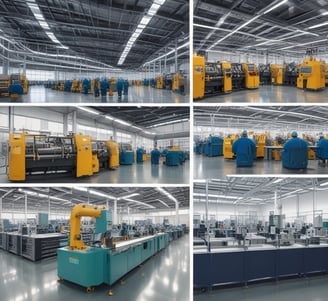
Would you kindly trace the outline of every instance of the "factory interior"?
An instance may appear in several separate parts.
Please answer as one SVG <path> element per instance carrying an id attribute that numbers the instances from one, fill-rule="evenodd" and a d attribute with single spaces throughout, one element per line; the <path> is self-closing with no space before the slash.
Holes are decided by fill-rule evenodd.
<path id="1" fill-rule="evenodd" d="M 327 163 L 328 155 L 328 107 L 307 105 L 307 106 L 200 106 L 194 107 L 194 125 L 193 129 L 194 141 L 194 159 L 193 171 L 194 179 L 223 178 L 227 175 L 247 175 L 310 174 L 328 174 L 328 167 Z M 243 131 L 247 132 L 247 141 L 241 141 Z M 238 149 L 234 149 L 236 141 L 244 143 Z M 248 143 L 253 144 L 254 150 L 248 150 Z M 295 131 L 298 137 L 291 137 Z M 242 165 L 239 158 L 247 163 Z M 296 147 L 289 145 L 296 143 Z M 243 155 L 243 147 L 246 151 Z M 322 141 L 326 146 L 322 146 Z"/>
<path id="2" fill-rule="evenodd" d="M 288 177 L 232 177 L 221 179 L 198 180 L 194 182 L 193 197 L 193 243 L 194 273 L 193 284 L 195 301 L 212 300 L 268 300 L 325 300 L 327 295 L 327 274 L 328 266 L 327 255 L 328 206 L 326 202 L 328 178 Z"/>
<path id="3" fill-rule="evenodd" d="M 130 0 L 90 1 L 84 0 L 68 2 L 64 1 L 30 0 L 24 1 L 15 0 L 0 2 L 1 15 L 0 20 L 0 102 L 49 103 L 184 103 L 189 102 L 189 1 L 181 0 L 150 0 L 140 1 Z"/>
<path id="4" fill-rule="evenodd" d="M 218 1 L 196 0 L 194 4 L 193 31 L 193 45 L 194 49 L 193 64 L 193 99 L 198 102 L 243 103 L 320 103 L 327 102 L 328 96 L 328 54 L 327 42 L 328 30 L 327 24 L 328 18 L 328 9 L 327 2 L 323 0 L 313 0 L 309 1 L 297 0 L 270 0 L 256 1 L 252 0 L 230 1 Z"/>
<path id="5" fill-rule="evenodd" d="M 144 184 L 189 184 L 189 163 L 190 107 L 156 107 L 152 106 L 144 107 L 100 107 L 68 106 L 64 107 L 28 106 L 0 106 L 0 135 L 1 146 L 0 183 L 20 182 L 31 183 L 84 183 L 129 184 L 133 183 Z"/>
<path id="6" fill-rule="evenodd" d="M 159 300 L 189 300 L 189 257 L 189 187 L 102 187 L 70 186 L 44 187 L 0 187 L 0 262 L 1 270 L 0 279 L 1 301 L 19 300 L 105 300 Z"/>

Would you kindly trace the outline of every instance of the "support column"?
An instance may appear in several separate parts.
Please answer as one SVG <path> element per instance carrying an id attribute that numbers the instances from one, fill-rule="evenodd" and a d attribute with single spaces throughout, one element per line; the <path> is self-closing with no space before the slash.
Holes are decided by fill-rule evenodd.
<path id="1" fill-rule="evenodd" d="M 25 194 L 25 222 L 27 225 L 27 194 Z"/>
<path id="2" fill-rule="evenodd" d="M 13 133 L 14 131 L 14 107 L 9 106 L 8 109 L 8 117 L 9 115 L 8 123 L 9 133 Z"/>
<path id="3" fill-rule="evenodd" d="M 156 62 L 154 62 L 153 65 L 153 78 L 157 77 L 156 76 Z"/>
<path id="4" fill-rule="evenodd" d="M 1 196 L 0 199 L 0 228 L 2 228 L 1 224 L 2 226 L 2 210 L 3 210 L 2 206 L 3 202 L 2 203 L 3 198 Z M 2 229 L 1 229 L 2 231 L 4 230 Z"/>
<path id="5" fill-rule="evenodd" d="M 207 232 L 208 230 L 208 180 L 206 180 L 205 187 L 206 191 L 205 192 L 206 197 L 205 208 L 205 224 Z"/>
<path id="6" fill-rule="evenodd" d="M 128 223 L 131 224 L 132 224 L 130 220 L 130 208 L 128 205 L 127 210 Z"/>
<path id="7" fill-rule="evenodd" d="M 178 71 L 178 48 L 177 50 L 178 46 L 178 41 L 176 37 L 175 42 L 175 73 L 179 72 Z"/>
<path id="8" fill-rule="evenodd" d="M 176 212 L 175 221 L 176 226 L 180 225 L 179 224 L 179 206 L 178 202 L 176 202 L 175 207 Z"/>
<path id="9" fill-rule="evenodd" d="M 48 196 L 48 218 L 50 221 L 51 209 L 51 202 L 49 194 Z"/>
<path id="10" fill-rule="evenodd" d="M 69 118 L 69 114 L 64 114 L 63 117 L 63 133 L 64 135 L 68 135 L 68 128 Z"/>
<path id="11" fill-rule="evenodd" d="M 117 224 L 117 199 L 114 200 L 113 216 L 113 224 Z"/>
<path id="12" fill-rule="evenodd" d="M 167 70 L 167 56 L 166 54 L 164 58 L 164 73 L 167 74 L 168 73 Z M 165 54 L 167 53 L 167 48 L 165 48 Z"/>
<path id="13" fill-rule="evenodd" d="M 300 203 L 298 202 L 300 202 L 299 198 L 300 198 L 299 194 L 297 194 L 296 205 L 297 218 L 298 216 L 299 218 L 299 212 L 300 214 L 299 209 Z"/>
<path id="14" fill-rule="evenodd" d="M 77 132 L 77 113 L 78 112 L 74 111 L 72 113 L 72 132 L 76 134 Z"/>
<path id="15" fill-rule="evenodd" d="M 116 141 L 117 141 L 117 130 L 114 126 L 113 131 L 113 140 Z"/>
<path id="16" fill-rule="evenodd" d="M 316 187 L 314 181 L 313 182 L 313 225 L 314 227 L 315 219 L 315 214 L 317 199 L 317 194 Z"/>

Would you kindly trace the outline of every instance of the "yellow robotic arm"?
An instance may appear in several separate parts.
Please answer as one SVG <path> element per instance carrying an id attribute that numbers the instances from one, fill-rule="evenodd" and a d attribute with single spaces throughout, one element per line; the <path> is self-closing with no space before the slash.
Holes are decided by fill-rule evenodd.
<path id="1" fill-rule="evenodd" d="M 84 243 L 81 237 L 80 229 L 80 225 L 81 217 L 84 216 L 99 218 L 101 216 L 101 212 L 107 208 L 103 206 L 95 206 L 84 204 L 78 204 L 72 209 L 70 219 L 70 242 L 69 249 L 74 250 L 74 249 L 81 250 L 86 249 L 87 247 Z"/>

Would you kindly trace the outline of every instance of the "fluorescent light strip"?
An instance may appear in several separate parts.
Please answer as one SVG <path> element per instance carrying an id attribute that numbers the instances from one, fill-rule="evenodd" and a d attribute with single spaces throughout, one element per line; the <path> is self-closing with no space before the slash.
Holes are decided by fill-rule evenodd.
<path id="1" fill-rule="evenodd" d="M 284 0 L 280 2 L 270 8 L 263 13 L 264 14 L 266 14 L 282 5 L 287 2 L 288 2 L 288 0 Z"/>
<path id="2" fill-rule="evenodd" d="M 162 188 L 160 187 L 156 187 L 156 190 L 163 194 L 173 201 L 177 204 L 178 204 L 178 202 L 176 198 L 174 197 L 168 192 Z"/>
<path id="3" fill-rule="evenodd" d="M 117 198 L 118 200 L 122 199 L 129 198 L 140 195 L 139 193 L 133 193 L 131 194 Z"/>
<path id="4" fill-rule="evenodd" d="M 323 22 L 325 23 L 321 23 L 310 27 L 308 27 L 308 29 L 312 29 L 320 27 L 327 26 L 328 24 L 328 22 Z"/>
<path id="5" fill-rule="evenodd" d="M 155 200 L 161 203 L 168 208 L 170 208 L 170 206 L 163 201 L 159 199 Z"/>
<path id="6" fill-rule="evenodd" d="M 147 127 L 148 128 L 152 128 L 161 126 L 166 125 L 177 123 L 186 122 L 187 122 L 190 120 L 188 118 L 177 120 L 166 122 L 155 124 L 151 126 Z"/>
<path id="7" fill-rule="evenodd" d="M 131 49 L 134 45 L 135 42 L 146 27 L 149 23 L 154 15 L 156 15 L 156 14 L 159 9 L 164 3 L 167 0 L 154 0 L 146 15 L 143 16 L 135 31 L 130 38 L 127 43 L 123 52 L 122 53 L 120 58 L 118 62 L 118 65 L 122 65 L 124 62 Z"/>
<path id="8" fill-rule="evenodd" d="M 317 43 L 327 41 L 327 39 L 323 39 L 321 40 L 315 41 L 299 44 L 295 45 L 282 48 L 280 49 L 283 50 L 288 49 L 301 46 L 306 45 Z"/>
<path id="9" fill-rule="evenodd" d="M 99 115 L 100 115 L 100 112 L 98 112 L 94 110 L 87 108 L 79 106 L 76 107 L 79 109 L 85 111 L 92 114 Z"/>
<path id="10" fill-rule="evenodd" d="M 130 199 L 128 198 L 122 198 L 122 200 L 126 200 L 126 201 L 135 203 L 148 207 L 152 209 L 156 209 L 157 208 L 153 206 L 139 201 Z"/>

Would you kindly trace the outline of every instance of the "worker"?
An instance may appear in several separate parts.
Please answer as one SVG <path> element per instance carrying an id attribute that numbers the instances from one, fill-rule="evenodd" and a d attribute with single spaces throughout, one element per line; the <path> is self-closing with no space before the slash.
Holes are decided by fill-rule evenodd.
<path id="1" fill-rule="evenodd" d="M 123 83 L 124 83 L 123 79 L 119 78 L 117 81 L 117 88 L 118 98 L 121 99 L 123 87 Z"/>
<path id="2" fill-rule="evenodd" d="M 100 93 L 99 92 L 99 79 L 95 79 L 94 90 L 94 95 L 95 97 L 99 97 Z"/>
<path id="3" fill-rule="evenodd" d="M 250 139 L 247 136 L 247 132 L 245 129 L 242 133 L 242 137 L 239 138 L 233 143 L 232 148 L 232 152 L 236 154 L 236 161 L 237 167 L 247 166 L 251 166 L 253 165 L 253 161 L 256 155 L 256 146 L 254 142 Z"/>
<path id="4" fill-rule="evenodd" d="M 90 85 L 90 80 L 86 78 L 84 78 L 82 82 L 82 92 L 83 94 L 87 94 L 89 93 Z"/>
<path id="5" fill-rule="evenodd" d="M 124 88 L 124 95 L 128 95 L 129 81 L 128 80 L 124 80 L 123 86 Z"/>
<path id="6" fill-rule="evenodd" d="M 102 97 L 106 96 L 108 88 L 109 88 L 108 81 L 104 78 L 103 78 L 100 83 L 100 89 L 101 95 Z"/>
<path id="7" fill-rule="evenodd" d="M 291 134 L 292 138 L 285 143 L 283 147 L 282 158 L 282 164 L 284 168 L 296 169 L 300 169 L 307 168 L 308 160 L 308 144 L 303 139 L 299 138 L 297 133 L 298 132 L 294 131 Z"/>
<path id="8" fill-rule="evenodd" d="M 153 164 L 158 165 L 159 163 L 159 159 L 161 154 L 159 150 L 156 148 L 152 150 L 151 153 L 151 164 Z"/>
<path id="9" fill-rule="evenodd" d="M 325 139 L 324 136 L 320 136 L 319 140 L 317 144 L 316 154 L 317 158 L 322 160 L 322 164 L 325 165 L 326 163 L 326 159 L 328 159 L 328 139 Z M 320 161 L 319 162 L 320 164 Z"/>

